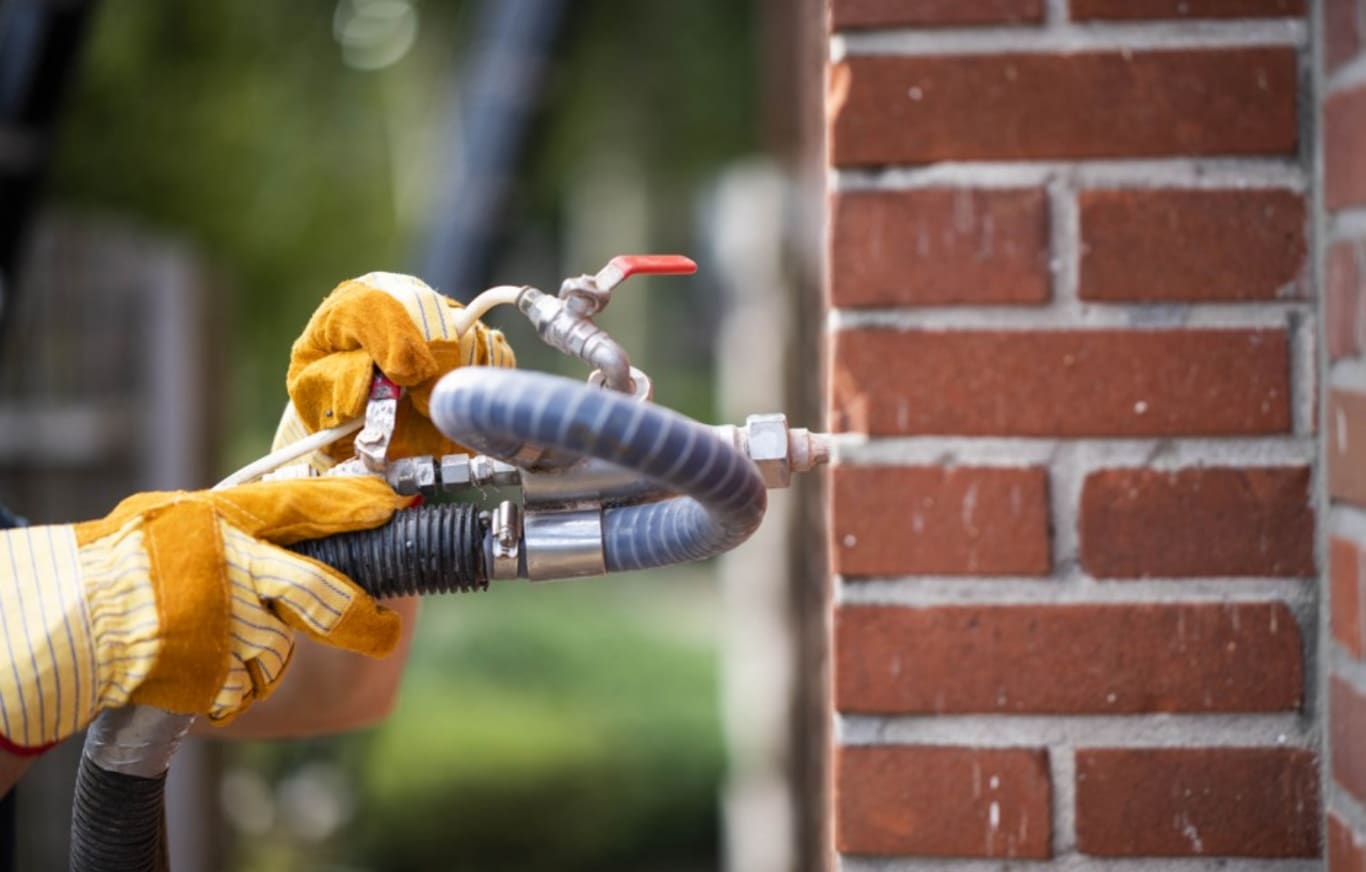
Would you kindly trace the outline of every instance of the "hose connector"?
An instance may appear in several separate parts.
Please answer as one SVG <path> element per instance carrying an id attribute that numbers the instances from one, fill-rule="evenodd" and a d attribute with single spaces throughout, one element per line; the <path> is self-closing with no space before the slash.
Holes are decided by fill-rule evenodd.
<path id="1" fill-rule="evenodd" d="M 612 390 L 630 395 L 638 392 L 630 361 L 624 349 L 591 320 L 609 304 L 613 288 L 632 276 L 640 274 L 682 275 L 696 272 L 696 263 L 682 255 L 622 255 L 614 258 L 597 273 L 565 279 L 556 298 L 530 287 L 523 288 L 517 296 L 516 306 L 532 322 L 543 341 L 564 353 L 582 360 L 600 372 L 603 384 Z"/>
<path id="2" fill-rule="evenodd" d="M 566 354 L 579 359 L 602 372 L 605 385 L 612 390 L 632 395 L 635 391 L 635 383 L 631 376 L 630 360 L 624 349 L 603 330 L 586 316 L 578 314 L 564 301 L 528 286 L 518 295 L 517 306 L 533 325 L 544 342 Z"/>
<path id="3" fill-rule="evenodd" d="M 755 464 L 766 487 L 770 489 L 790 487 L 793 472 L 805 472 L 829 461 L 831 452 L 828 434 L 814 433 L 804 428 L 790 428 L 785 413 L 749 415 L 743 427 L 723 425 L 715 428 L 719 435 L 744 453 Z"/>

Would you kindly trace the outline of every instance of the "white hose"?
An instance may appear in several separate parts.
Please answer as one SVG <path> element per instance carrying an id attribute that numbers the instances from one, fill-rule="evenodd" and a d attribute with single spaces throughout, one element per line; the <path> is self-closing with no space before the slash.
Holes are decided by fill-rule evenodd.
<path id="1" fill-rule="evenodd" d="M 457 333 L 461 337 L 490 310 L 500 305 L 514 305 L 524 289 L 523 286 L 502 285 L 493 287 L 481 293 L 462 310 L 457 317 L 455 326 Z"/>
<path id="2" fill-rule="evenodd" d="M 283 465 L 332 443 L 345 436 L 360 429 L 364 423 L 363 415 L 345 423 L 319 431 L 298 441 L 285 446 L 241 468 L 214 486 L 216 490 L 247 483 Z"/>

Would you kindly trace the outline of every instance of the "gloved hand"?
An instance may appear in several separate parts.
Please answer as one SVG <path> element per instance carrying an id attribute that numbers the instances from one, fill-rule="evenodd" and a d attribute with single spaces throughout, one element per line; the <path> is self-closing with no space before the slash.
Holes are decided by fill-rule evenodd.
<path id="1" fill-rule="evenodd" d="M 438 431 L 428 418 L 430 393 L 439 376 L 464 365 L 515 366 L 515 357 L 501 333 L 478 323 L 458 338 L 454 323 L 462 307 L 413 276 L 376 272 L 342 283 L 325 299 L 293 346 L 286 384 L 292 403 L 276 435 L 276 448 L 310 433 L 348 421 L 363 414 L 371 385 L 372 368 L 376 366 L 391 380 L 407 389 L 398 405 L 396 425 L 387 455 L 392 458 L 422 455 L 436 456 L 465 451 Z M 324 449 L 333 461 L 352 456 L 354 437 L 347 437 Z"/>
<path id="2" fill-rule="evenodd" d="M 7 665 L 0 669 L 0 735 L 12 749 L 41 749 L 83 728 L 101 709 L 139 703 L 225 722 L 271 692 L 290 661 L 295 629 L 334 646 L 379 657 L 391 652 L 399 636 L 399 619 L 334 570 L 279 547 L 305 539 L 377 527 L 410 502 L 373 477 L 341 477 L 261 483 L 212 492 L 156 492 L 129 497 L 101 520 L 71 525 L 24 528 L 0 532 L 0 636 Z"/>

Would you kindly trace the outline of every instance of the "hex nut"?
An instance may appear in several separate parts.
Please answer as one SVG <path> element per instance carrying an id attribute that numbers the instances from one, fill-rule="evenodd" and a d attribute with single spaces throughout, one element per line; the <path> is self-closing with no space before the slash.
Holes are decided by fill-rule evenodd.
<path id="1" fill-rule="evenodd" d="M 748 454 L 758 469 L 767 488 L 784 488 L 790 486 L 791 472 L 787 416 L 781 414 L 749 415 L 746 423 Z"/>
<path id="2" fill-rule="evenodd" d="M 442 490 L 447 492 L 467 487 L 471 481 L 470 459 L 467 455 L 459 454 L 450 454 L 442 457 L 440 461 L 440 485 Z"/>
<path id="3" fill-rule="evenodd" d="M 429 496 L 434 495 L 436 488 L 436 467 L 432 456 L 418 456 L 413 458 L 417 486 L 420 492 Z"/>
<path id="4" fill-rule="evenodd" d="M 411 458 L 403 458 L 389 464 L 385 474 L 390 485 L 398 494 L 411 496 L 419 493 L 418 476 L 416 466 Z"/>

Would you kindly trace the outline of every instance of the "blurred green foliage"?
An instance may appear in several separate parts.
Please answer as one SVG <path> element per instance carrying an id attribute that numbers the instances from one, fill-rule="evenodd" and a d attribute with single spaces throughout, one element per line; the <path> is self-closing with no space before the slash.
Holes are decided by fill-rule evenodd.
<path id="1" fill-rule="evenodd" d="M 239 846 L 238 869 L 320 868 L 329 860 L 353 867 L 410 872 L 439 868 L 467 870 L 678 870 L 715 868 L 718 834 L 717 795 L 723 760 L 713 702 L 717 692 L 710 618 L 713 597 L 704 571 L 684 569 L 615 581 L 576 585 L 504 585 L 482 595 L 461 596 L 427 603 L 398 709 L 377 731 L 328 744 L 298 743 L 254 747 L 250 752 L 255 765 L 279 780 L 317 757 L 344 760 L 355 778 L 358 803 L 353 824 L 323 844 L 303 844 L 284 828 Z M 656 584 L 667 604 L 643 595 Z"/>
<path id="2" fill-rule="evenodd" d="M 117 211 L 195 243 L 234 288 L 228 467 L 257 456 L 267 443 L 284 396 L 283 375 L 290 344 L 322 297 L 342 279 L 377 269 L 404 271 L 422 243 L 434 169 L 445 157 L 439 137 L 476 4 L 452 0 L 420 4 L 422 26 L 415 46 L 401 62 L 380 71 L 357 71 L 344 66 L 332 32 L 335 0 L 196 0 L 103 0 L 69 105 L 52 182 L 56 197 L 66 202 Z M 567 190 L 585 163 L 604 150 L 627 151 L 642 170 L 651 205 L 650 235 L 655 248 L 689 249 L 696 189 L 722 164 L 755 148 L 754 56 L 751 5 L 723 0 L 702 2 L 574 0 L 560 59 L 550 73 L 545 111 L 531 142 L 524 175 L 514 194 L 507 236 L 541 235 L 558 255 Z M 662 362 L 707 374 L 694 349 L 670 352 L 685 311 L 667 298 L 648 334 Z M 595 269 L 599 264 L 553 264 L 550 270 L 502 263 L 498 280 L 553 284 L 561 274 Z"/>
<path id="3" fill-rule="evenodd" d="M 180 3 L 142 0 L 110 0 L 100 6 L 60 142 L 54 185 L 58 199 L 130 214 L 138 220 L 194 242 L 234 288 L 231 357 L 234 436 L 251 433 L 257 455 L 283 399 L 283 372 L 290 343 L 320 299 L 342 277 L 401 262 L 404 230 L 392 208 L 384 127 L 373 118 L 382 82 L 340 65 L 331 33 L 331 3 L 308 0 L 289 3 L 239 2 Z"/>
<path id="4" fill-rule="evenodd" d="M 723 767 L 713 645 L 704 631 L 715 608 L 705 574 L 683 572 L 667 582 L 655 577 L 502 590 L 428 604 L 399 709 L 377 732 L 338 741 L 247 746 L 235 758 L 277 780 L 310 758 L 342 761 L 357 783 L 358 814 L 342 835 L 306 845 L 280 830 L 238 843 L 242 869 L 682 870 L 714 867 L 717 861 L 718 791 Z M 420 3 L 421 29 L 413 49 L 395 65 L 375 72 L 347 69 L 332 35 L 337 0 L 103 0 L 68 111 L 51 186 L 63 204 L 108 211 L 190 241 L 232 288 L 227 468 L 262 453 L 285 398 L 283 378 L 290 343 L 320 299 L 343 278 L 378 269 L 405 271 L 420 247 L 454 72 L 467 49 L 475 3 L 450 0 Z M 514 201 L 494 279 L 552 286 L 566 273 L 593 270 L 599 263 L 568 263 L 569 197 L 588 166 L 628 155 L 645 206 L 643 243 L 656 250 L 692 251 L 699 191 L 722 165 L 756 148 L 755 40 L 752 4 L 735 0 L 576 0 Z M 647 346 L 630 350 L 655 374 L 662 401 L 706 418 L 710 409 L 709 322 L 699 315 L 700 284 L 663 289 L 621 324 Z M 524 361 L 548 365 L 527 332 L 511 333 Z M 625 244 L 609 235 L 578 257 L 607 257 Z"/>
<path id="5" fill-rule="evenodd" d="M 368 823 L 359 854 L 382 869 L 415 870 L 430 868 L 430 857 L 446 857 L 451 867 L 474 870 L 702 869 L 714 862 L 719 817 L 715 808 L 722 752 L 712 703 L 717 691 L 710 637 L 683 634 L 651 609 L 641 614 L 619 595 L 621 584 L 688 583 L 675 572 L 672 579 L 656 574 L 610 585 L 521 588 L 495 592 L 485 603 L 439 603 L 450 620 L 433 622 L 405 685 L 401 708 L 380 732 L 365 767 L 362 816 Z"/>

